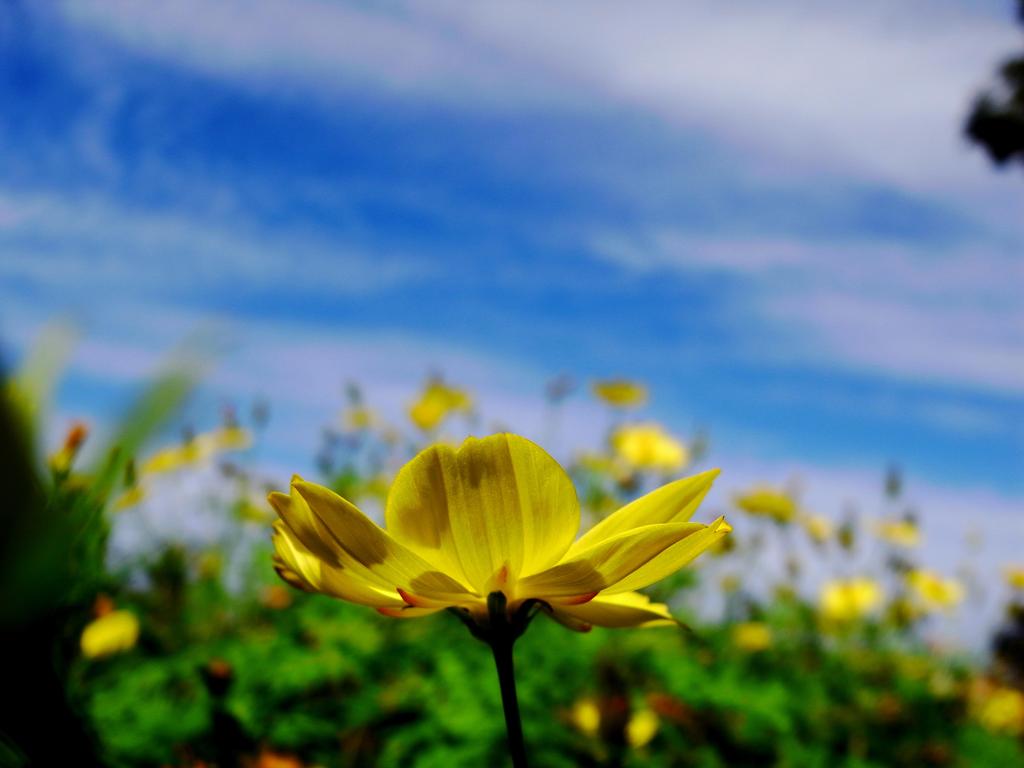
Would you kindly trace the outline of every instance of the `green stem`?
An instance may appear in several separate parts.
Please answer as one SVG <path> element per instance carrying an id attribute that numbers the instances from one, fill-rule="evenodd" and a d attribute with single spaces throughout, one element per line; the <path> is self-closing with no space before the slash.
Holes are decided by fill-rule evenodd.
<path id="1" fill-rule="evenodd" d="M 490 643 L 497 669 L 506 726 L 509 751 L 514 768 L 527 768 L 526 754 L 514 676 L 513 649 L 514 639 L 507 635 L 494 637 Z"/>
<path id="2" fill-rule="evenodd" d="M 500 590 L 489 593 L 487 600 L 488 613 L 486 618 L 475 616 L 467 609 L 454 607 L 447 609 L 463 622 L 472 635 L 491 647 L 497 670 L 506 726 L 509 751 L 514 768 L 526 768 L 527 762 L 514 676 L 513 647 L 515 640 L 524 633 L 533 618 L 545 606 L 541 601 L 534 599 L 525 600 L 510 616 L 506 597 Z"/>

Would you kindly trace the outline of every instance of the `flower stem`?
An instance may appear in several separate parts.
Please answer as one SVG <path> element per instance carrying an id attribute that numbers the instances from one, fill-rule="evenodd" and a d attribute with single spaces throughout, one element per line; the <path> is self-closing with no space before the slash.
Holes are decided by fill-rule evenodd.
<path id="1" fill-rule="evenodd" d="M 514 639 L 509 635 L 493 637 L 490 643 L 498 674 L 507 733 L 509 751 L 514 768 L 527 768 L 526 755 L 514 675 L 513 650 Z"/>
<path id="2" fill-rule="evenodd" d="M 474 637 L 485 643 L 491 648 L 497 669 L 506 726 L 509 751 L 514 768 L 526 768 L 527 762 L 514 676 L 513 647 L 515 640 L 523 634 L 533 618 L 545 606 L 541 601 L 534 599 L 524 600 L 510 616 L 506 597 L 501 590 L 489 593 L 487 600 L 488 613 L 485 619 L 471 613 L 468 609 L 452 607 L 447 609 L 462 622 Z"/>

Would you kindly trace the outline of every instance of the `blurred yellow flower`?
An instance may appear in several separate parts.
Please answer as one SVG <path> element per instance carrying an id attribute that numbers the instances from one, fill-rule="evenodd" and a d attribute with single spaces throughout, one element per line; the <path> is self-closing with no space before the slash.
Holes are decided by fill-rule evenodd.
<path id="1" fill-rule="evenodd" d="M 666 432 L 661 425 L 654 423 L 643 423 L 620 427 L 613 434 L 611 439 L 612 445 L 619 457 L 634 469 L 661 472 L 671 472 L 680 470 L 688 463 L 689 453 L 684 444 Z"/>
<path id="2" fill-rule="evenodd" d="M 752 515 L 767 517 L 781 523 L 791 522 L 798 515 L 798 507 L 794 499 L 787 492 L 767 486 L 758 486 L 747 492 L 734 496 L 734 503 L 736 507 Z"/>
<path id="3" fill-rule="evenodd" d="M 645 708 L 632 713 L 626 727 L 626 734 L 627 742 L 634 748 L 641 748 L 649 743 L 655 736 L 659 728 L 660 722 L 657 714 L 650 709 Z"/>
<path id="4" fill-rule="evenodd" d="M 886 606 L 885 619 L 894 627 L 906 627 L 928 614 L 931 607 L 926 608 L 921 602 L 913 600 L 907 596 L 897 596 Z"/>
<path id="5" fill-rule="evenodd" d="M 352 405 L 345 410 L 342 416 L 342 423 L 344 428 L 348 431 L 358 431 L 371 429 L 379 423 L 379 419 L 376 413 L 371 409 L 363 405 Z"/>
<path id="6" fill-rule="evenodd" d="M 977 681 L 971 686 L 970 703 L 973 715 L 982 726 L 991 731 L 1017 736 L 1024 734 L 1024 694 L 1020 691 L 1012 688 L 997 686 L 987 681 Z"/>
<path id="7" fill-rule="evenodd" d="M 568 627 L 585 631 L 592 625 L 615 627 L 673 624 L 668 608 L 635 591 L 667 576 L 690 562 L 731 530 L 723 517 L 708 525 L 688 522 L 719 472 L 715 470 L 667 484 L 618 510 L 574 541 L 580 522 L 580 508 L 570 479 L 554 459 L 528 439 L 500 433 L 483 439 L 468 438 L 458 450 L 436 445 L 424 450 L 399 472 L 388 495 L 383 529 L 348 501 L 321 486 L 293 477 L 290 494 L 272 493 L 268 498 L 281 517 L 274 525 L 275 566 L 282 578 L 295 587 L 374 607 L 389 617 L 418 617 L 451 607 L 486 622 L 489 594 L 501 593 L 511 615 L 527 601 L 537 600 L 551 616 Z"/>
<path id="8" fill-rule="evenodd" d="M 382 473 L 378 473 L 367 479 L 361 489 L 364 496 L 376 499 L 383 503 L 385 502 L 390 489 L 391 481 L 390 477 L 386 474 Z"/>
<path id="9" fill-rule="evenodd" d="M 81 653 L 87 658 L 94 659 L 111 655 L 131 649 L 136 644 L 139 633 L 139 623 L 135 614 L 125 610 L 113 610 L 90 622 L 83 631 L 80 640 Z"/>
<path id="10" fill-rule="evenodd" d="M 1024 566 L 1011 566 L 1004 569 L 1004 577 L 1008 585 L 1013 589 L 1024 590 Z"/>
<path id="11" fill-rule="evenodd" d="M 835 534 L 835 526 L 828 518 L 818 515 L 805 515 L 800 517 L 800 523 L 811 539 L 818 544 L 823 544 L 832 539 Z"/>
<path id="12" fill-rule="evenodd" d="M 248 449 L 252 442 L 250 431 L 238 426 L 226 426 L 193 437 L 181 444 L 163 449 L 155 453 L 142 465 L 141 473 L 150 474 L 175 471 L 186 466 L 200 464 L 220 453 Z"/>
<path id="13" fill-rule="evenodd" d="M 709 553 L 715 557 L 721 557 L 727 555 L 735 550 L 737 545 L 735 538 L 727 536 L 719 540 L 714 546 L 709 549 Z"/>
<path id="14" fill-rule="evenodd" d="M 610 478 L 618 482 L 629 478 L 630 473 L 618 458 L 603 453 L 591 452 L 582 452 L 576 458 L 576 464 L 587 471 Z"/>
<path id="15" fill-rule="evenodd" d="M 410 406 L 408 414 L 411 421 L 419 428 L 424 431 L 431 431 L 441 424 L 451 414 L 457 412 L 467 413 L 472 409 L 473 403 L 472 397 L 464 390 L 449 386 L 437 379 L 432 379 L 427 384 L 417 401 Z"/>
<path id="16" fill-rule="evenodd" d="M 906 574 L 906 582 L 919 602 L 927 609 L 950 609 L 955 607 L 963 600 L 965 593 L 963 585 L 955 579 L 946 579 L 931 571 L 919 569 Z"/>
<path id="17" fill-rule="evenodd" d="M 593 393 L 604 402 L 614 407 L 625 408 L 643 405 L 648 399 L 648 390 L 643 384 L 625 379 L 609 379 L 594 382 L 592 386 Z"/>
<path id="18" fill-rule="evenodd" d="M 231 509 L 237 519 L 241 522 L 264 524 L 272 523 L 274 517 L 273 513 L 266 505 L 264 499 L 251 493 L 243 493 L 232 505 Z"/>
<path id="19" fill-rule="evenodd" d="M 117 497 L 112 504 L 112 510 L 118 512 L 136 505 L 142 501 L 146 495 L 144 487 L 140 483 L 128 488 Z"/>
<path id="20" fill-rule="evenodd" d="M 211 549 L 201 554 L 198 560 L 197 569 L 198 574 L 201 579 L 219 579 L 223 573 L 224 567 L 224 554 L 216 549 Z"/>
<path id="21" fill-rule="evenodd" d="M 732 640 L 734 645 L 744 651 L 755 652 L 765 650 L 771 646 L 773 639 L 771 628 L 763 622 L 757 621 L 748 621 L 735 624 L 732 629 Z"/>
<path id="22" fill-rule="evenodd" d="M 720 584 L 722 590 L 727 593 L 732 593 L 738 591 L 742 586 L 742 582 L 739 576 L 735 574 L 727 574 L 722 577 Z"/>
<path id="23" fill-rule="evenodd" d="M 825 583 L 821 593 L 820 604 L 822 612 L 827 619 L 841 622 L 859 619 L 873 611 L 882 601 L 883 593 L 879 583 L 867 578 L 855 578 L 846 580 L 836 580 Z"/>
<path id="24" fill-rule="evenodd" d="M 910 548 L 917 547 L 920 543 L 920 532 L 916 524 L 908 520 L 878 521 L 874 527 L 875 534 L 882 540 L 899 547 Z"/>
<path id="25" fill-rule="evenodd" d="M 575 727 L 587 736 L 593 737 L 599 733 L 601 718 L 600 709 L 596 701 L 588 697 L 580 699 L 574 704 L 570 713 L 570 720 Z"/>

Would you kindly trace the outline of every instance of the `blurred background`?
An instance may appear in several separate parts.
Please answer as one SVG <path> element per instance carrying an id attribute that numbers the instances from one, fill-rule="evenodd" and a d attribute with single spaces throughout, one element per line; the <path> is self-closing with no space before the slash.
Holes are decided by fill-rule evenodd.
<path id="1" fill-rule="evenodd" d="M 809 612 L 833 581 L 870 576 L 884 592 L 876 616 L 907 648 L 942 648 L 967 666 L 948 676 L 960 714 L 977 711 L 968 679 L 1010 692 L 1021 682 L 1004 670 L 987 679 L 993 644 L 1024 584 L 1024 513 L 1024 80 L 1021 6 L 1006 0 L 875 2 L 502 3 L 185 0 L 159 4 L 96 0 L 38 3 L 3 0 L 0 4 L 0 358 L 33 408 L 25 443 L 54 505 L 80 467 L 105 528 L 91 561 L 97 580 L 42 636 L 77 637 L 86 620 L 132 606 L 148 642 L 97 666 L 69 657 L 55 689 L 73 680 L 70 711 L 89 721 L 104 764 L 212 764 L 279 759 L 290 765 L 486 765 L 501 731 L 478 723 L 476 692 L 436 713 L 448 752 L 418 732 L 417 705 L 384 684 L 384 656 L 404 643 L 428 659 L 429 629 L 394 628 L 372 613 L 270 590 L 266 489 L 284 487 L 293 471 L 335 485 L 377 515 L 391 474 L 421 445 L 509 428 L 539 442 L 570 468 L 593 517 L 660 480 L 717 465 L 724 470 L 699 519 L 729 513 L 742 560 L 711 562 L 675 605 L 728 647 L 735 623 L 777 623 L 776 635 L 830 642 Z M 554 750 L 537 764 L 682 764 L 785 765 L 953 764 L 972 747 L 957 744 L 878 756 L 874 730 L 841 737 L 813 754 L 799 720 L 775 721 L 739 741 L 675 701 L 660 708 L 632 752 Z M 296 647 L 286 692 L 256 679 L 252 632 L 272 624 L 281 637 L 322 616 L 344 616 L 356 647 L 317 667 L 344 689 L 356 657 L 373 695 L 317 721 L 323 684 Z M 610 740 L 609 705 L 630 676 L 601 659 L 603 641 L 554 631 L 564 655 L 589 642 L 554 721 L 571 739 Z M 956 581 L 954 609 L 896 617 L 912 572 Z M 161 711 L 129 727 L 123 712 L 164 686 L 197 686 L 194 722 Z M 183 597 L 206 577 L 239 603 L 230 621 Z M 753 668 L 703 666 L 712 689 L 723 674 L 777 681 L 763 657 Z M 1006 727 L 999 750 L 1024 732 L 1024 699 L 1005 694 Z M 27 760 L 14 726 L 0 761 Z M 280 733 L 267 730 L 282 710 L 307 713 Z M 538 679 L 535 722 L 551 716 Z M 659 434 L 622 437 L 635 424 L 658 425 Z M 191 613 L 169 611 L 167 583 Z M 858 630 L 839 642 L 878 648 Z M 244 693 L 216 686 L 238 673 Z M 224 728 L 241 740 L 223 754 Z M 371 708 L 388 722 L 359 720 Z M 757 712 L 786 709 L 772 699 Z"/>

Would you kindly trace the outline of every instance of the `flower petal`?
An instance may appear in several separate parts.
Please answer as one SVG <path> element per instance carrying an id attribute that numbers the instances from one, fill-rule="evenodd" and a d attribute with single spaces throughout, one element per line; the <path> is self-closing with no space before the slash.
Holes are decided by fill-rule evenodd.
<path id="1" fill-rule="evenodd" d="M 592 628 L 592 624 L 580 620 L 565 612 L 557 610 L 552 610 L 549 614 L 553 619 L 567 628 L 574 631 L 584 633 L 589 632 Z"/>
<path id="2" fill-rule="evenodd" d="M 389 532 L 424 558 L 442 565 L 483 595 L 509 579 L 541 571 L 557 562 L 566 553 L 579 528 L 579 508 L 573 484 L 558 463 L 534 443 L 514 435 L 499 434 L 482 439 L 468 438 L 457 451 L 441 444 L 428 448 L 406 465 L 395 479 L 387 502 L 386 525 Z"/>
<path id="3" fill-rule="evenodd" d="M 274 522 L 272 538 L 274 549 L 273 566 L 279 577 L 295 588 L 314 593 L 319 590 L 321 560 L 313 555 L 293 538 L 283 521 L 278 520 Z"/>
<path id="4" fill-rule="evenodd" d="M 574 555 L 602 540 L 631 529 L 647 525 L 688 521 L 710 489 L 713 482 L 721 472 L 717 468 L 694 476 L 669 483 L 633 501 L 598 523 L 579 539 L 570 550 L 570 555 Z"/>
<path id="5" fill-rule="evenodd" d="M 282 521 L 298 542 L 324 563 L 348 569 L 368 583 L 388 592 L 394 591 L 397 585 L 390 580 L 366 567 L 343 548 L 338 546 L 332 534 L 313 512 L 309 505 L 297 490 L 297 486 L 304 481 L 296 474 L 292 479 L 290 494 L 276 492 L 269 494 L 268 500 L 278 513 Z"/>
<path id="6" fill-rule="evenodd" d="M 587 603 L 573 606 L 561 606 L 553 607 L 554 613 L 564 615 L 584 624 L 615 628 L 630 627 L 673 626 L 679 624 L 670 614 L 666 605 L 659 603 L 652 603 L 647 596 L 637 592 L 627 592 L 608 596 L 603 595 Z"/>
<path id="7" fill-rule="evenodd" d="M 722 516 L 706 527 L 702 525 L 700 530 L 675 543 L 616 583 L 610 585 L 605 591 L 606 595 L 626 592 L 642 588 L 658 581 L 681 569 L 728 534 L 732 529 Z"/>
<path id="8" fill-rule="evenodd" d="M 386 590 L 368 583 L 347 569 L 325 563 L 301 544 L 282 521 L 276 521 L 274 525 L 273 543 L 275 550 L 274 566 L 279 575 L 292 586 L 309 591 L 320 592 L 355 603 L 377 607 L 386 606 L 400 607 L 404 604 L 397 592 Z"/>
<path id="9" fill-rule="evenodd" d="M 516 588 L 516 595 L 523 598 L 534 597 L 541 599 L 584 594 L 612 587 L 677 543 L 702 532 L 708 527 L 698 523 L 672 523 L 646 526 L 618 534 L 600 542 L 540 573 L 520 581 Z"/>
<path id="10" fill-rule="evenodd" d="M 435 613 L 443 609 L 439 607 L 432 607 L 430 608 L 404 605 L 402 606 L 386 606 L 377 608 L 378 612 L 384 615 L 394 618 L 417 618 Z"/>
<path id="11" fill-rule="evenodd" d="M 292 475 L 290 493 L 273 492 L 268 495 L 268 501 L 295 536 L 308 550 L 325 562 L 333 562 L 337 560 L 336 548 L 331 547 L 321 536 L 315 517 L 305 500 L 295 492 L 295 486 L 303 481 L 299 475 Z"/>
<path id="12" fill-rule="evenodd" d="M 413 594 L 444 601 L 450 604 L 460 604 L 473 596 L 458 582 L 396 541 L 386 532 L 349 502 L 323 486 L 302 481 L 293 484 L 293 489 L 308 506 L 321 544 L 334 554 L 334 558 L 325 562 L 349 568 L 366 581 L 391 589 L 401 588 Z M 308 546 L 308 542 L 300 537 L 301 541 Z"/>

